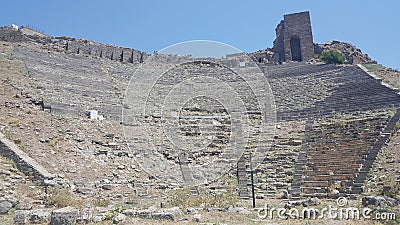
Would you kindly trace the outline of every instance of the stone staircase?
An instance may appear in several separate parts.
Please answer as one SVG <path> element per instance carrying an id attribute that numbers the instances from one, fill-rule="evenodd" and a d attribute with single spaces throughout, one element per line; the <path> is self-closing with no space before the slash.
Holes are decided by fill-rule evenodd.
<path id="1" fill-rule="evenodd" d="M 299 155 L 296 166 L 296 176 L 293 183 L 292 195 L 297 197 L 299 193 L 303 196 L 318 196 L 323 197 L 336 196 L 339 194 L 360 194 L 363 190 L 363 183 L 369 170 L 379 151 L 387 140 L 394 128 L 394 124 L 400 119 L 399 111 L 393 116 L 392 111 L 382 111 L 369 114 L 352 115 L 348 118 L 335 119 L 326 121 L 322 120 L 315 122 L 309 134 L 309 140 L 306 146 L 306 157 L 302 154 Z"/>
<path id="2" fill-rule="evenodd" d="M 371 168 L 377 156 L 382 148 L 389 140 L 391 136 L 395 130 L 396 123 L 400 120 L 400 108 L 396 110 L 396 114 L 391 118 L 381 134 L 378 139 L 378 140 L 373 147 L 369 153 L 366 157 L 361 168 L 359 172 L 356 176 L 353 182 L 353 184 L 352 193 L 357 194 L 362 193 L 364 189 L 364 183 Z"/>
<path id="3" fill-rule="evenodd" d="M 306 170 L 305 166 L 307 162 L 307 152 L 308 144 L 310 140 L 310 134 L 313 128 L 312 120 L 308 120 L 306 123 L 304 140 L 299 154 L 298 157 L 295 162 L 295 171 L 293 177 L 293 179 L 290 191 L 292 198 L 296 198 L 300 197 L 301 191 L 302 180 Z"/>
<path id="4" fill-rule="evenodd" d="M 240 198 L 244 198 L 245 199 L 251 197 L 249 196 L 248 181 L 249 181 L 248 174 L 246 166 L 246 161 L 244 157 L 243 157 L 238 161 L 237 166 L 237 171 L 238 185 L 239 191 L 238 189 L 238 194 Z"/>

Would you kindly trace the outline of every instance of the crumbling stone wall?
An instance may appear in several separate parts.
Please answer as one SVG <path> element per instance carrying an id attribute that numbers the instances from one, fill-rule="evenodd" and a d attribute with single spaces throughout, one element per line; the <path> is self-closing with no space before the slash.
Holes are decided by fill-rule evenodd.
<path id="1" fill-rule="evenodd" d="M 101 44 L 96 42 L 78 39 L 72 38 L 66 40 L 65 49 L 67 53 L 74 53 L 79 54 L 90 55 L 102 58 L 106 58 L 114 61 L 118 61 L 128 63 L 137 63 L 142 62 L 147 58 L 147 54 L 140 51 L 134 49 L 118 47 L 110 45 Z"/>
<path id="2" fill-rule="evenodd" d="M 308 61 L 314 58 L 314 48 L 312 32 L 310 19 L 309 12 L 301 12 L 292 14 L 284 15 L 284 20 L 281 21 L 276 28 L 276 38 L 274 42 L 274 46 L 273 50 L 278 56 L 279 62 L 292 61 Z"/>
<path id="3" fill-rule="evenodd" d="M 60 52 L 87 55 L 98 57 L 126 63 L 142 63 L 149 55 L 144 52 L 129 48 L 124 48 L 102 43 L 74 38 L 64 37 L 52 37 L 27 27 L 21 27 L 19 30 L 9 26 L 9 27 L 0 27 L 0 41 L 19 42 L 28 42 L 40 44 L 44 47 L 50 50 Z"/>

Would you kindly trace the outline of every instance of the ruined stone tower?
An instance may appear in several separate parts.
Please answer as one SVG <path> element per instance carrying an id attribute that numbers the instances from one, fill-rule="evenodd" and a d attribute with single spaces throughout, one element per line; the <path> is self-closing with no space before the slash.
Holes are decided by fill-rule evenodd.
<path id="1" fill-rule="evenodd" d="M 279 57 L 279 62 L 292 61 L 308 61 L 314 57 L 314 48 L 312 32 L 309 12 L 308 11 L 304 12 L 296 13 L 292 14 L 284 15 L 284 20 L 281 21 L 276 28 L 276 37 L 273 49 L 275 53 Z"/>

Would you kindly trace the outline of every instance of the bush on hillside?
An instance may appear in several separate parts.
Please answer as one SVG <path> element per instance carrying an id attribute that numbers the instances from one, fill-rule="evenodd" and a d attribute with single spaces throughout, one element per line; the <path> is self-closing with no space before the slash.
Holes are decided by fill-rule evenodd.
<path id="1" fill-rule="evenodd" d="M 320 59 L 326 63 L 333 64 L 343 64 L 345 62 L 345 58 L 344 57 L 339 51 L 335 50 L 329 50 L 322 52 L 322 54 L 320 55 Z"/>

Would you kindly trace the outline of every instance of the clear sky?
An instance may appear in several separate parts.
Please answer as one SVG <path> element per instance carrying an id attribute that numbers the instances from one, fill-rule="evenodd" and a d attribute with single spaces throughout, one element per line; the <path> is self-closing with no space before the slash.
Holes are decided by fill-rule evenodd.
<path id="1" fill-rule="evenodd" d="M 73 0 L 63 1 L 47 0 L 41 1 L 1 0 L 0 15 L 0 26 L 13 24 L 30 26 L 53 36 L 69 36 L 92 40 L 104 43 L 133 48 L 150 53 L 180 42 L 194 40 L 210 40 L 226 43 L 246 52 L 251 52 L 271 46 L 275 36 L 275 28 L 285 14 L 303 11 L 310 11 L 314 38 L 314 42 L 323 43 L 327 41 L 336 40 L 352 43 L 383 65 L 400 70 L 400 1 L 394 0 L 383 1 L 369 0 L 340 0 L 330 1 L 304 0 L 282 1 L 278 0 L 270 1 L 201 0 L 195 1 L 184 0 L 168 1 L 157 0 L 127 1 L 79 1 Z"/>

